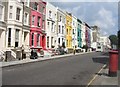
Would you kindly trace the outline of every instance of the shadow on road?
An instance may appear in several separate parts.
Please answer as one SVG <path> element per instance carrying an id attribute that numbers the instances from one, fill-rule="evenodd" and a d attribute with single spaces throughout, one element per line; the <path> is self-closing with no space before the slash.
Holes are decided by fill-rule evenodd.
<path id="1" fill-rule="evenodd" d="M 106 73 L 94 73 L 100 76 L 110 76 Z"/>
<path id="2" fill-rule="evenodd" d="M 108 64 L 109 60 L 109 54 L 107 52 L 103 53 L 101 54 L 103 55 L 94 57 L 92 59 L 94 63 L 95 63 Z"/>

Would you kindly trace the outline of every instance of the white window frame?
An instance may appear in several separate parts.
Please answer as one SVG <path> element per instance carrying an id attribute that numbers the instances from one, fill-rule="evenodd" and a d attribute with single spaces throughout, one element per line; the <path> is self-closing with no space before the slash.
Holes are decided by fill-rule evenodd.
<path id="1" fill-rule="evenodd" d="M 29 7 L 29 0 L 25 0 L 24 3 L 25 1 L 25 5 Z"/>
<path id="2" fill-rule="evenodd" d="M 36 34 L 32 33 L 31 36 L 31 46 L 34 46 L 34 35 Z M 33 34 L 33 39 L 32 37 Z M 32 45 L 32 43 L 33 43 L 33 44 Z"/>
<path id="3" fill-rule="evenodd" d="M 45 20 L 42 20 L 42 29 L 45 29 Z"/>
<path id="4" fill-rule="evenodd" d="M 62 20 L 62 16 L 60 16 L 60 23 Z"/>
<path id="5" fill-rule="evenodd" d="M 4 6 L 0 4 L 0 5 L 2 8 L 2 13 L 0 13 L 1 15 L 1 17 L 0 21 L 4 21 Z"/>
<path id="6" fill-rule="evenodd" d="M 39 48 L 40 44 L 40 34 L 37 34 L 37 45 Z"/>
<path id="7" fill-rule="evenodd" d="M 17 7 L 16 10 L 16 20 L 19 21 L 21 20 L 21 8 Z M 17 10 L 18 9 L 20 9 L 20 13 L 18 15 Z M 17 16 L 19 16 L 18 20 L 17 17 Z"/>
<path id="8" fill-rule="evenodd" d="M 61 32 L 61 26 L 59 24 L 58 28 L 60 34 Z"/>
<path id="9" fill-rule="evenodd" d="M 38 7 L 39 5 L 36 1 L 34 4 L 35 7 L 35 3 L 37 5 L 37 9 L 34 7 L 32 8 L 37 11 L 38 11 Z"/>
<path id="10" fill-rule="evenodd" d="M 26 25 L 28 25 L 29 17 L 29 13 L 28 12 L 24 12 L 24 23 Z M 26 15 L 25 14 L 27 14 L 26 23 L 25 20 Z"/>
<path id="11" fill-rule="evenodd" d="M 54 23 L 52 21 L 51 27 L 51 31 L 54 32 Z"/>
<path id="12" fill-rule="evenodd" d="M 20 33 L 19 35 L 20 31 L 21 30 L 17 29 L 15 31 L 15 43 L 18 42 L 18 48 L 19 46 L 19 37 Z"/>
<path id="13" fill-rule="evenodd" d="M 32 15 L 32 26 L 36 25 L 35 24 L 35 15 Z"/>
<path id="14" fill-rule="evenodd" d="M 12 28 L 8 28 L 8 47 L 12 46 L 11 45 L 11 34 Z M 9 43 L 9 41 L 10 41 L 10 42 Z"/>
<path id="15" fill-rule="evenodd" d="M 41 27 L 41 17 L 39 15 L 38 18 L 40 20 L 37 20 L 37 26 L 40 27 Z M 39 26 L 38 24 L 39 22 Z"/>
<path id="16" fill-rule="evenodd" d="M 49 30 L 50 24 L 50 22 L 47 22 L 47 27 Z"/>
<path id="17" fill-rule="evenodd" d="M 49 36 L 47 36 L 47 48 L 49 48 Z"/>
<path id="18" fill-rule="evenodd" d="M 51 17 L 52 19 L 52 12 L 53 11 L 49 10 L 49 15 L 48 13 L 50 19 Z"/>
<path id="19" fill-rule="evenodd" d="M 13 6 L 10 5 L 9 7 L 9 19 L 12 19 L 13 17 Z M 10 8 L 11 6 L 12 8 L 11 10 Z"/>

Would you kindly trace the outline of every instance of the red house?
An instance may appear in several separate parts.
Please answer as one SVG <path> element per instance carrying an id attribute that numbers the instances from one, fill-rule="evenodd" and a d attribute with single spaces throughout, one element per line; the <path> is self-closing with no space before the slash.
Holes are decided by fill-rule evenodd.
<path id="1" fill-rule="evenodd" d="M 86 44 L 89 48 L 90 46 L 91 39 L 90 36 L 90 29 L 89 31 L 90 27 L 86 22 L 85 24 L 85 38 Z"/>
<path id="2" fill-rule="evenodd" d="M 41 0 L 37 0 L 37 2 L 35 2 L 32 0 L 30 3 L 31 10 L 30 19 L 30 47 L 36 49 L 40 50 L 41 49 L 46 49 L 46 38 L 45 27 L 45 23 L 46 9 L 46 2 L 44 2 Z"/>

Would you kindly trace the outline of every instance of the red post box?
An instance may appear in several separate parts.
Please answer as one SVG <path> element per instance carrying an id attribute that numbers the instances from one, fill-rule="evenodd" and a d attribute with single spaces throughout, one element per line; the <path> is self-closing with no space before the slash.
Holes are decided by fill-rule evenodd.
<path id="1" fill-rule="evenodd" d="M 109 54 L 109 76 L 113 77 L 117 76 L 118 66 L 118 51 L 110 51 Z"/>

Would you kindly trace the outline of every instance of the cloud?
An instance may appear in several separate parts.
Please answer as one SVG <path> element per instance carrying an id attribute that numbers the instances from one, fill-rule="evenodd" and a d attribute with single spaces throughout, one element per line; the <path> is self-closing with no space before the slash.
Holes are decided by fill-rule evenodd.
<path id="1" fill-rule="evenodd" d="M 97 16 L 98 14 L 98 18 L 99 17 L 97 21 L 93 22 L 96 24 L 98 24 L 98 26 L 100 26 L 105 29 L 105 28 L 108 29 L 110 28 L 108 27 L 114 27 L 115 25 L 115 20 L 111 11 L 109 11 L 104 8 L 103 8 L 99 10 Z"/>
<path id="2" fill-rule="evenodd" d="M 47 0 L 45 1 L 54 2 L 119 2 L 119 0 L 104 0 L 106 1 L 102 0 Z"/>
<path id="3" fill-rule="evenodd" d="M 61 8 L 70 12 L 72 12 L 73 16 L 74 15 L 81 20 L 88 23 L 90 26 L 93 25 L 98 25 L 101 29 L 101 33 L 106 35 L 115 34 L 117 33 L 118 27 L 118 3 L 114 2 L 73 2 L 75 3 L 71 2 L 60 2 L 62 3 L 58 2 L 60 3 L 55 2 L 54 5 L 56 5 Z"/>

